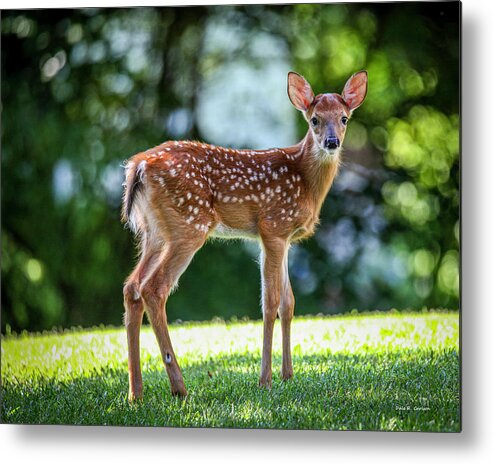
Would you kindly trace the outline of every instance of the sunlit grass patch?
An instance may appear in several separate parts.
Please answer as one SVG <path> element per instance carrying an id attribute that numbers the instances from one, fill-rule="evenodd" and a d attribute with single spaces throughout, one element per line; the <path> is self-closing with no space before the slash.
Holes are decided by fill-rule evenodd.
<path id="1" fill-rule="evenodd" d="M 293 358 L 295 378 L 288 382 L 281 382 L 278 373 L 281 363 L 280 327 L 276 326 L 273 363 L 274 377 L 272 390 L 259 389 L 258 382 L 261 353 L 262 326 L 260 322 L 225 323 L 221 321 L 171 326 L 171 334 L 189 392 L 187 400 L 172 398 L 153 332 L 146 326 L 141 335 L 144 400 L 135 404 L 127 403 L 126 340 L 124 329 L 96 329 L 92 331 L 72 331 L 60 334 L 10 336 L 2 339 L 2 421 L 14 423 L 50 423 L 222 427 L 271 428 L 459 431 L 459 322 L 458 313 L 440 313 L 360 315 L 345 317 L 311 317 L 294 319 L 292 333 Z"/>

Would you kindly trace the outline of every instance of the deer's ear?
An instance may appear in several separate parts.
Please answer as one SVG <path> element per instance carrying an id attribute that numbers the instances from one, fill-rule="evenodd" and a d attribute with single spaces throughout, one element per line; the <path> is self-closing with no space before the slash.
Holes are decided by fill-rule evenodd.
<path id="1" fill-rule="evenodd" d="M 309 84 L 304 77 L 294 72 L 288 72 L 288 95 L 292 103 L 297 109 L 301 111 L 306 112 L 310 106 L 314 98 L 314 94 Z"/>
<path id="2" fill-rule="evenodd" d="M 342 95 L 351 112 L 362 104 L 366 96 L 367 92 L 368 76 L 366 71 L 360 71 L 349 78 L 345 85 Z"/>

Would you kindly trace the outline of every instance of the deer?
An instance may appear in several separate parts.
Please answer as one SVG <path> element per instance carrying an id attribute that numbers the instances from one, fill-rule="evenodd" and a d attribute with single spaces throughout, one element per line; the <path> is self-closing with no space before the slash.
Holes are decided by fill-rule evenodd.
<path id="1" fill-rule="evenodd" d="M 129 402 L 142 398 L 143 386 L 140 359 L 140 330 L 145 312 L 156 337 L 170 384 L 172 395 L 184 397 L 188 394 L 169 333 L 166 309 L 167 300 L 195 254 L 210 237 L 258 240 L 260 247 L 261 299 L 263 322 L 263 342 L 259 386 L 268 388 L 272 386 L 272 340 L 275 321 L 278 315 L 281 323 L 282 349 L 281 379 L 287 380 L 293 377 L 291 350 L 291 325 L 294 314 L 295 301 L 288 273 L 288 251 L 292 243 L 312 236 L 319 221 L 321 208 L 341 164 L 341 151 L 348 123 L 353 111 L 362 104 L 367 94 L 368 76 L 366 71 L 359 71 L 348 79 L 341 94 L 334 93 L 314 94 L 308 80 L 293 71 L 288 73 L 287 94 L 293 106 L 302 113 L 309 126 L 305 137 L 293 146 L 263 150 L 233 149 L 195 141 L 169 141 L 133 156 L 124 164 L 125 176 L 121 218 L 137 237 L 140 250 L 138 263 L 125 281 L 123 292 L 128 354 Z"/>

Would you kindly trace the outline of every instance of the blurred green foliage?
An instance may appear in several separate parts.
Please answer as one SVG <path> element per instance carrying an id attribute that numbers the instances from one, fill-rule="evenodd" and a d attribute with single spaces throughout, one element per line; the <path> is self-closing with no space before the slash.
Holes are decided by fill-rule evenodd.
<path id="1" fill-rule="evenodd" d="M 162 8 L 3 11 L 2 21 L 2 328 L 39 330 L 56 326 L 120 324 L 122 311 L 121 284 L 135 263 L 135 251 L 130 234 L 118 220 L 123 173 L 120 164 L 133 154 L 171 138 L 196 139 L 231 145 L 232 128 L 244 126 L 243 113 L 261 121 L 259 130 L 247 126 L 238 145 L 268 144 L 259 135 L 263 127 L 267 134 L 287 133 L 293 143 L 303 136 L 306 126 L 301 116 L 264 98 L 254 101 L 242 93 L 243 85 L 282 90 L 282 104 L 288 105 L 284 71 L 294 69 L 309 79 L 315 92 L 340 91 L 349 75 L 361 69 L 369 70 L 369 96 L 350 123 L 345 144 L 345 165 L 325 203 L 316 237 L 292 248 L 290 270 L 297 300 L 297 313 L 343 312 L 356 307 L 361 310 L 459 306 L 459 34 L 460 6 L 458 2 L 419 3 L 268 5 Z M 250 244 L 212 242 L 202 249 L 182 278 L 179 291 L 169 299 L 169 319 L 209 319 L 214 316 L 259 318 L 259 279 L 254 247 Z M 217 99 L 235 85 L 242 99 L 234 102 L 244 110 L 226 114 Z M 208 106 L 217 107 L 216 114 L 203 113 Z M 215 82 L 220 91 L 206 93 Z M 214 126 L 214 135 L 203 129 Z"/>

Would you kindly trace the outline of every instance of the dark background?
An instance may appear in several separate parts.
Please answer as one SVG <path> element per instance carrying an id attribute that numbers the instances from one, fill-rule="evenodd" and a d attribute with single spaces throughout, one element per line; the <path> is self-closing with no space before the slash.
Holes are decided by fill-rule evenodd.
<path id="1" fill-rule="evenodd" d="M 195 139 L 235 147 L 266 148 L 294 143 L 306 132 L 306 122 L 290 105 L 286 94 L 286 73 L 293 69 L 308 78 L 315 92 L 341 91 L 348 76 L 361 69 L 369 70 L 368 100 L 354 113 L 345 143 L 344 166 L 322 209 L 321 224 L 313 238 L 291 249 L 290 272 L 297 301 L 296 314 L 434 307 L 458 308 L 459 168 L 459 2 L 406 3 L 273 6 L 269 5 L 162 8 L 2 11 L 2 332 L 122 323 L 122 283 L 135 261 L 135 250 L 130 233 L 119 221 L 123 161 L 135 153 L 170 139 Z M 200 251 L 181 280 L 179 290 L 168 301 L 169 320 L 244 317 L 259 318 L 259 280 L 255 246 L 238 242 L 211 242 Z"/>

